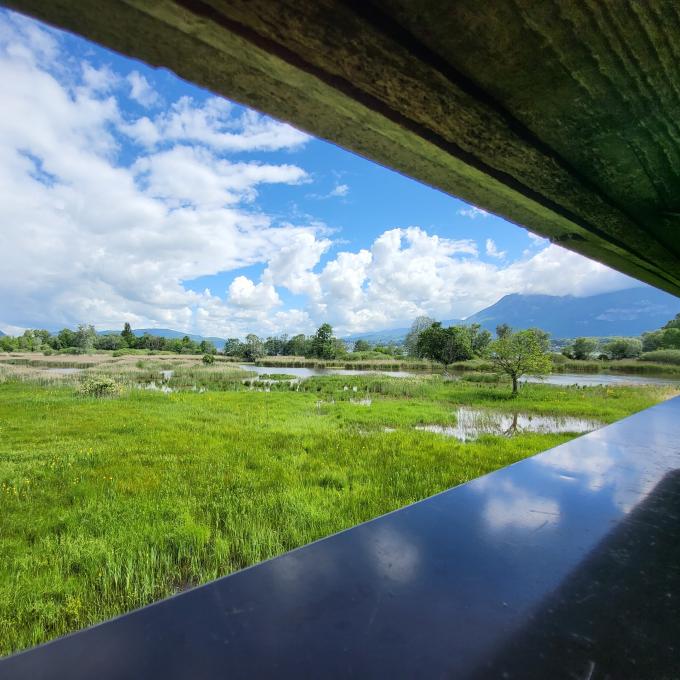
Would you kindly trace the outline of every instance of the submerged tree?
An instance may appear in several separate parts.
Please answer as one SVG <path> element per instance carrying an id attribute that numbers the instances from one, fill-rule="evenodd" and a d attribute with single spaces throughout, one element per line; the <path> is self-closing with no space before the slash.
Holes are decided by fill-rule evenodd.
<path id="1" fill-rule="evenodd" d="M 498 369 L 510 377 L 512 381 L 512 395 L 517 395 L 519 378 L 527 374 L 540 376 L 550 374 L 552 363 L 549 353 L 544 332 L 534 329 L 516 331 L 505 331 L 490 345 L 490 358 Z"/>

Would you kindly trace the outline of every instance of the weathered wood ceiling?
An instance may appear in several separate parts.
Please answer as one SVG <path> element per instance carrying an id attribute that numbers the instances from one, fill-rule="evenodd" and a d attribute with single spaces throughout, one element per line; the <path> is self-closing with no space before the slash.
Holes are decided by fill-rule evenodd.
<path id="1" fill-rule="evenodd" d="M 671 292 L 680 295 L 680 2 L 673 0 L 496 0 L 487 3 L 476 0 L 376 0 L 372 2 L 319 0 L 9 0 L 6 5 L 151 64 L 165 67 L 186 79 L 262 111 L 516 222 L 567 247 Z"/>

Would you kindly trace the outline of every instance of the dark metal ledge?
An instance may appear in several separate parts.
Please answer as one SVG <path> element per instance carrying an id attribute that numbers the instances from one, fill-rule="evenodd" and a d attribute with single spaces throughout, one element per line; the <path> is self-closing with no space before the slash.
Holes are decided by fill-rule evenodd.
<path id="1" fill-rule="evenodd" d="M 601 430 L 411 506 L 254 567 L 84 631 L 0 661 L 1 679 L 91 678 L 176 678 L 335 677 L 672 678 L 680 672 L 680 397 Z"/>

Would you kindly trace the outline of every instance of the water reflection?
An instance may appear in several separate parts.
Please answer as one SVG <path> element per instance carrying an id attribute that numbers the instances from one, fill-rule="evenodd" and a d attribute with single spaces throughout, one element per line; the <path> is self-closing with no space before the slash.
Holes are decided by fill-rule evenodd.
<path id="1" fill-rule="evenodd" d="M 534 531 L 547 528 L 558 524 L 560 519 L 560 506 L 555 499 L 522 488 L 509 480 L 505 480 L 503 484 L 499 485 L 490 497 L 483 510 L 483 517 L 490 529 L 498 531 L 508 528 L 514 528 Z"/>
<path id="2" fill-rule="evenodd" d="M 515 413 L 509 414 L 462 407 L 456 411 L 456 424 L 452 426 L 445 426 L 433 424 L 418 425 L 415 429 L 453 437 L 461 441 L 471 441 L 483 434 L 512 436 L 523 432 L 546 433 L 583 433 L 592 431 L 603 426 L 602 422 L 581 418 L 558 416 L 547 416 Z"/>
<path id="3" fill-rule="evenodd" d="M 402 584 L 406 583 L 416 577 L 420 562 L 419 550 L 415 544 L 409 540 L 407 535 L 393 529 L 385 527 L 380 527 L 372 534 L 370 552 L 373 558 L 373 564 L 378 574 L 383 577 Z"/>

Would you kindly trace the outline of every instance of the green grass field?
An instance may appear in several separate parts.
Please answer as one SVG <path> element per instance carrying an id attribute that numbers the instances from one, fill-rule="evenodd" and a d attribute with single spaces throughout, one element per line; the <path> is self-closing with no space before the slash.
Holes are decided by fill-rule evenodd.
<path id="1" fill-rule="evenodd" d="M 529 413 L 575 415 L 611 422 L 675 394 L 670 388 L 562 388 L 546 385 L 526 385 L 517 399 L 510 399 L 508 385 L 444 381 L 438 377 L 398 379 L 375 376 L 313 378 L 293 387 L 279 381 L 268 391 L 247 389 L 238 379 L 226 380 L 229 367 L 214 368 L 221 375 L 212 383 L 198 364 L 178 376 L 183 386 L 191 369 L 208 391 L 159 392 L 126 387 L 119 397 L 100 399 L 78 396 L 73 378 L 41 384 L 34 374 L 5 375 L 0 390 L 0 652 L 6 654 L 80 628 L 262 560 L 428 496 L 568 440 L 573 434 L 522 434 L 512 437 L 486 435 L 468 443 L 413 429 L 418 424 L 453 424 L 458 405 Z M 148 371 L 151 367 L 142 363 L 133 370 Z"/>

